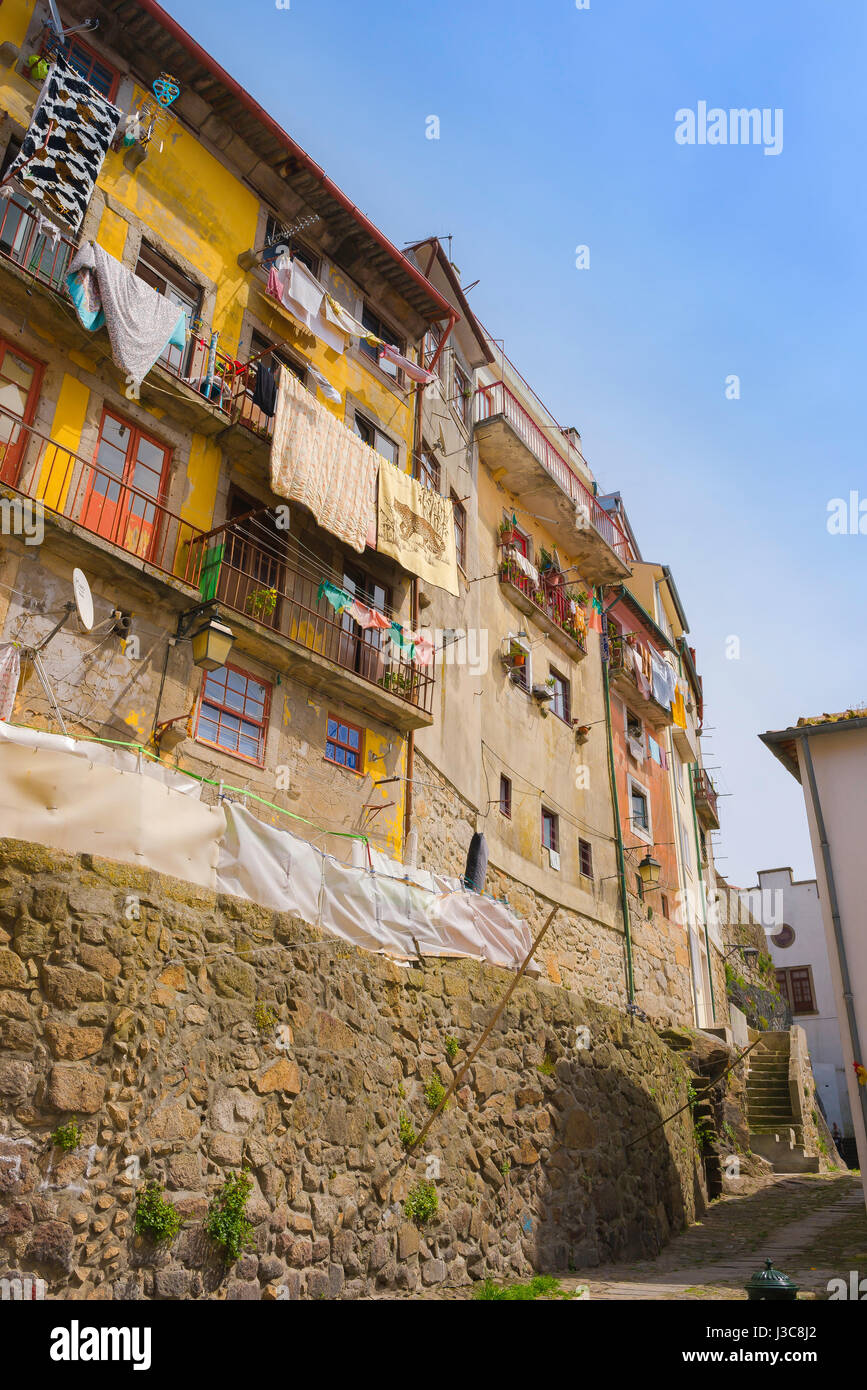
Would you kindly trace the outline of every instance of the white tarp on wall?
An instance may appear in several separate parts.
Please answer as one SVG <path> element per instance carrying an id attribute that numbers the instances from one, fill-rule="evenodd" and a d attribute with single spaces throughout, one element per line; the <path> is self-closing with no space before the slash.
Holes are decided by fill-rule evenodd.
<path id="1" fill-rule="evenodd" d="M 528 926 L 503 903 L 462 889 L 459 883 L 421 869 L 410 870 L 374 850 L 363 865 L 342 862 L 289 831 L 263 823 L 244 806 L 224 798 L 217 808 L 201 802 L 201 783 L 129 750 L 0 723 L 0 837 L 36 842 L 71 853 L 87 852 L 137 865 L 288 913 L 362 948 L 406 960 L 420 955 L 469 957 L 516 969 L 533 944 Z"/>
<path id="2" fill-rule="evenodd" d="M 421 870 L 403 870 L 410 875 L 405 881 L 394 876 L 393 862 L 386 873 L 344 864 L 288 831 L 268 826 L 239 804 L 225 802 L 226 832 L 220 847 L 217 880 L 221 892 L 251 898 L 276 910 L 288 911 L 358 946 L 406 959 L 420 955 L 469 957 L 516 969 L 533 945 L 528 926 L 503 903 L 463 890 L 437 891 L 428 886 L 432 876 Z"/>
<path id="3" fill-rule="evenodd" d="M 18 739 L 33 732 L 0 724 L 0 836 L 39 843 L 71 853 L 87 852 L 151 869 L 216 890 L 217 845 L 225 827 L 222 809 L 208 806 L 150 773 L 153 769 L 176 781 L 178 776 L 142 761 L 141 773 L 136 770 L 137 758 L 127 750 L 111 750 L 97 744 L 46 734 Z M 128 771 L 106 763 L 104 754 L 123 752 L 132 760 Z"/>

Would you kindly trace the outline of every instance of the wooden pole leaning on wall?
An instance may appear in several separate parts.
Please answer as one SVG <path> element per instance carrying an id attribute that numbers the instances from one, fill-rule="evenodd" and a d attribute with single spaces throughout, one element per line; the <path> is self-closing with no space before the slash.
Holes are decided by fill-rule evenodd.
<path id="1" fill-rule="evenodd" d="M 550 926 L 558 910 L 555 906 L 550 913 L 529 951 L 477 1042 L 467 1057 L 465 1062 L 446 1091 L 438 1106 L 430 1116 L 414 1143 L 407 1150 L 406 1158 L 420 1147 L 435 1121 L 443 1111 L 472 1064 L 475 1058 L 496 1024 Z"/>

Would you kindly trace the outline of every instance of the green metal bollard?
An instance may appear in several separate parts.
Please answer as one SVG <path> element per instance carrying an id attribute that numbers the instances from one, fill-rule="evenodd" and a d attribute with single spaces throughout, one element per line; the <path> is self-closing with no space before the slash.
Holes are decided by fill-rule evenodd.
<path id="1" fill-rule="evenodd" d="M 745 1286 L 749 1301 L 797 1301 L 798 1286 L 784 1273 L 774 1268 L 771 1259 L 766 1259 L 764 1269 L 753 1274 Z"/>

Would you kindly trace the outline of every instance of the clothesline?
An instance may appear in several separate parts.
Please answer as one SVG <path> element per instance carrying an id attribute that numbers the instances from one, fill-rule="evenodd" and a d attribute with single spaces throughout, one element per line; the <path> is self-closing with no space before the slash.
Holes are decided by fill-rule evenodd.
<path id="1" fill-rule="evenodd" d="M 408 625 L 386 618 L 378 609 L 364 604 L 346 590 L 323 579 L 317 592 L 317 603 L 324 598 L 338 614 L 346 613 L 364 630 L 388 632 L 392 647 L 399 655 L 421 666 L 431 665 L 434 649 L 432 640 L 421 631 L 413 632 Z"/>

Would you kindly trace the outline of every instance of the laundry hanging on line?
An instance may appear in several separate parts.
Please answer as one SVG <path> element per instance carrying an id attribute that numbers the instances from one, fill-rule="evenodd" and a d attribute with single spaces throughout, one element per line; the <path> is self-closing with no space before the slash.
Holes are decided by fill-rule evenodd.
<path id="1" fill-rule="evenodd" d="M 252 404 L 263 412 L 266 416 L 271 417 L 275 413 L 277 397 L 277 387 L 274 368 L 258 363 L 252 398 Z"/>
<path id="2" fill-rule="evenodd" d="M 289 255 L 280 255 L 269 270 L 267 285 L 268 293 L 281 304 L 307 329 L 327 346 L 340 353 L 346 350 L 346 331 L 339 331 L 326 318 L 324 310 L 327 291 L 298 258 L 290 259 Z"/>
<path id="3" fill-rule="evenodd" d="M 111 256 L 98 243 L 86 243 L 78 251 L 69 266 L 67 284 L 79 320 L 86 329 L 94 331 L 104 324 L 110 339 L 114 361 L 135 385 L 140 385 L 147 373 L 170 345 L 184 349 L 187 333 L 186 313 Z"/>
<path id="4" fill-rule="evenodd" d="M 338 403 L 342 401 L 342 396 L 339 390 L 320 372 L 315 368 L 311 366 L 309 368 L 310 374 L 318 387 L 322 392 L 325 397 L 333 402 Z"/>
<path id="5" fill-rule="evenodd" d="M 74 233 L 79 230 L 110 144 L 122 116 L 121 111 L 96 90 L 58 52 L 43 84 L 19 153 L 12 162 L 0 188 L 0 195 L 7 196 L 15 187 L 36 204 L 41 204 L 52 221 L 59 221 L 65 229 Z"/>
<path id="6" fill-rule="evenodd" d="M 270 455 L 270 484 L 276 496 L 305 505 L 321 526 L 362 554 L 376 522 L 376 486 L 382 457 L 313 396 L 289 370 L 279 368 L 277 408 L 275 412 Z"/>
<path id="7" fill-rule="evenodd" d="M 385 360 L 399 367 L 413 380 L 426 386 L 436 379 L 436 375 L 417 363 L 412 361 L 404 355 L 394 346 L 384 344 L 379 351 L 380 358 Z"/>

